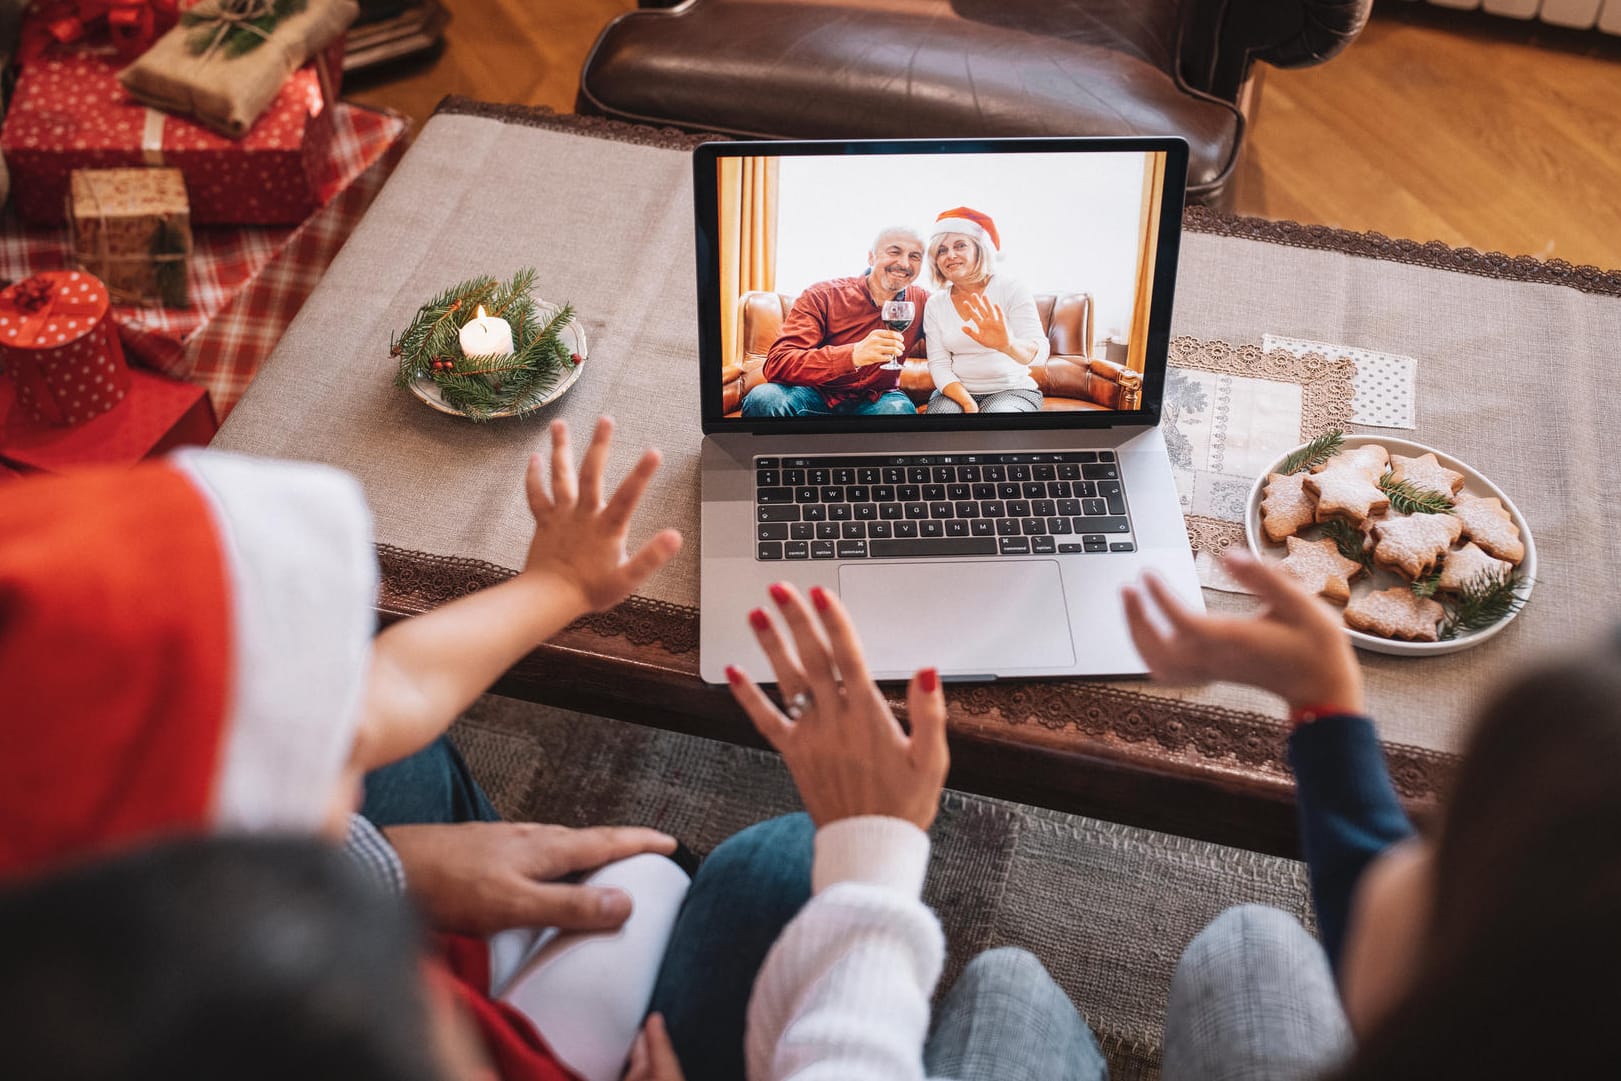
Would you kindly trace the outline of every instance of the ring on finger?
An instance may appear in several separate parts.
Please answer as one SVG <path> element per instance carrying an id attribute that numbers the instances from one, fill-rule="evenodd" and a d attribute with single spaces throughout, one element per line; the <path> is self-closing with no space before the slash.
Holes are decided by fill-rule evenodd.
<path id="1" fill-rule="evenodd" d="M 814 698 L 808 690 L 796 693 L 787 702 L 785 708 L 786 715 L 792 720 L 797 721 L 814 705 Z"/>

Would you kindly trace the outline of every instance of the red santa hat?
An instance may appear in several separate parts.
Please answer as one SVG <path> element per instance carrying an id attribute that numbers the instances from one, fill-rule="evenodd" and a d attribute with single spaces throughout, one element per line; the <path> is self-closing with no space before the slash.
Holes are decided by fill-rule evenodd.
<path id="1" fill-rule="evenodd" d="M 960 206 L 941 212 L 937 217 L 935 224 L 935 233 L 954 232 L 966 234 L 984 242 L 988 241 L 994 250 L 1000 251 L 999 236 L 991 216 L 967 207 Z"/>
<path id="2" fill-rule="evenodd" d="M 261 461 L 206 451 L 192 451 L 134 468 L 20 480 L 0 486 L 0 745 L 0 876 L 9 876 L 164 834 L 206 831 L 312 831 L 325 820 L 355 736 L 370 648 L 377 572 L 364 496 L 354 479 L 326 467 Z"/>

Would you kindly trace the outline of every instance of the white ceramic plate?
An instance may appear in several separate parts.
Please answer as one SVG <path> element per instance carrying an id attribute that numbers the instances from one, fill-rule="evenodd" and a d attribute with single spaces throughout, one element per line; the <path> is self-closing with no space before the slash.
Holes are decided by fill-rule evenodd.
<path id="1" fill-rule="evenodd" d="M 560 332 L 559 339 L 573 353 L 577 353 L 582 361 L 569 372 L 558 385 L 526 412 L 532 412 L 560 398 L 580 377 L 588 357 L 588 349 L 584 329 L 577 314 Z M 412 393 L 431 408 L 452 416 L 465 417 L 465 413 L 444 401 L 440 388 L 430 377 L 418 377 L 409 385 Z M 518 415 L 518 411 L 512 407 L 491 412 L 490 419 L 504 418 Z M 557 310 L 556 306 L 544 301 L 537 301 L 538 311 L 548 318 Z"/>
<path id="2" fill-rule="evenodd" d="M 1527 584 L 1522 596 L 1528 599 L 1537 575 L 1536 549 L 1528 524 L 1511 500 L 1490 480 L 1470 466 L 1432 447 L 1382 435 L 1348 434 L 1343 438 L 1346 450 L 1373 443 L 1384 447 L 1389 453 L 1410 456 L 1434 453 L 1441 465 L 1464 475 L 1463 492 L 1479 497 L 1497 497 L 1519 528 L 1526 555 L 1516 570 Z M 1412 642 L 1385 638 L 1345 628 L 1356 647 L 1373 652 L 1407 656 L 1436 656 L 1475 647 L 1499 632 L 1516 617 L 1517 611 L 1490 627 L 1440 642 Z M 1245 523 L 1249 548 L 1260 560 L 1279 564 L 1286 555 L 1286 547 L 1267 543 L 1260 524 L 1260 505 L 1267 476 L 1278 469 L 1288 454 L 1281 455 L 1258 476 L 1249 493 Z M 1370 578 L 1366 574 L 1352 584 L 1353 596 L 1408 583 L 1390 570 L 1377 569 Z M 1311 526 L 1301 532 L 1310 538 L 1317 532 Z"/>

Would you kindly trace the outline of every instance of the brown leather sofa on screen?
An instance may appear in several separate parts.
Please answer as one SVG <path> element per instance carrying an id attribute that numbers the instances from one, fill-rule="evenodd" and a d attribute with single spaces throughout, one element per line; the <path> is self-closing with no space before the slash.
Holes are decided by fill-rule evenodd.
<path id="1" fill-rule="evenodd" d="M 628 12 L 606 26 L 582 68 L 577 111 L 753 138 L 940 138 L 993 136 L 1180 135 L 1190 142 L 1189 200 L 1223 207 L 1258 82 L 1251 77 L 1257 60 L 1285 69 L 1314 65 L 1333 57 L 1357 37 L 1373 0 L 816 0 L 689 0 L 671 9 Z M 647 9 L 670 5 L 642 0 Z"/>
<path id="2" fill-rule="evenodd" d="M 1061 296 L 1040 293 L 1035 298 L 1043 326 L 1047 331 L 1052 354 L 1046 361 L 1031 365 L 1032 374 L 1045 398 L 1042 409 L 1049 411 L 1074 410 L 1136 409 L 1140 404 L 1142 385 L 1140 374 L 1113 362 L 1086 356 L 1093 329 L 1091 294 L 1072 293 Z M 781 323 L 796 297 L 780 293 L 755 291 L 742 294 L 739 305 L 740 335 L 743 351 L 742 365 L 730 364 L 723 370 L 723 405 L 727 416 L 737 416 L 743 396 L 765 380 L 761 371 L 770 348 L 780 333 Z M 908 356 L 900 375 L 901 387 L 921 410 L 935 390 L 925 359 Z"/>

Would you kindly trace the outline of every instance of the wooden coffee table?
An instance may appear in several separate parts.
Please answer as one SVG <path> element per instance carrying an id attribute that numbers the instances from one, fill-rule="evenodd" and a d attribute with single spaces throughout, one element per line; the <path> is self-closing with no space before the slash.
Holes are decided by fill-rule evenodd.
<path id="1" fill-rule="evenodd" d="M 697 373 L 688 134 L 449 99 L 430 122 L 215 442 L 227 450 L 330 462 L 360 477 L 376 514 L 384 620 L 408 616 L 495 581 L 520 564 L 530 531 L 520 485 L 524 460 L 545 445 L 544 418 L 563 416 L 581 433 L 600 412 L 614 413 L 621 429 L 609 473 L 623 472 L 644 444 L 660 446 L 667 462 L 648 494 L 638 529 L 676 524 L 689 540 L 680 558 L 620 608 L 574 625 L 510 670 L 495 690 L 542 703 L 742 743 L 760 742 L 726 691 L 697 678 Z M 1621 491 L 1621 470 L 1610 456 L 1573 455 L 1564 448 L 1601 446 L 1599 403 L 1621 404 L 1621 382 L 1589 344 L 1621 340 L 1621 275 L 1297 225 L 1196 213 L 1187 216 L 1173 332 L 1180 336 L 1172 359 L 1219 396 L 1247 381 L 1271 380 L 1297 408 L 1302 433 L 1345 421 L 1347 372 L 1256 350 L 1266 332 L 1417 356 L 1417 426 L 1391 434 L 1445 448 L 1495 479 L 1534 524 L 1542 570 L 1532 605 L 1509 628 L 1478 649 L 1433 660 L 1365 656 L 1369 693 L 1399 790 L 1421 814 L 1445 787 L 1470 716 L 1493 681 L 1545 648 L 1572 648 L 1603 635 L 1621 600 L 1617 575 L 1599 571 L 1612 528 L 1601 505 L 1566 499 L 1563 489 L 1593 483 Z M 1293 852 L 1294 826 L 1281 703 L 1229 686 L 1177 692 L 1142 681 L 1027 681 L 951 686 L 952 785 L 974 791 L 1262 850 Z M 575 303 L 593 346 L 581 381 L 540 419 L 475 425 L 432 412 L 393 385 L 388 342 L 424 300 L 451 282 L 484 273 L 503 275 L 536 265 L 543 296 Z M 1189 514 L 1190 538 L 1205 553 L 1242 539 L 1230 497 L 1215 491 L 1212 512 Z M 1248 611 L 1253 599 L 1207 589 L 1213 611 Z M 1556 424 L 1563 441 L 1535 437 Z"/>

